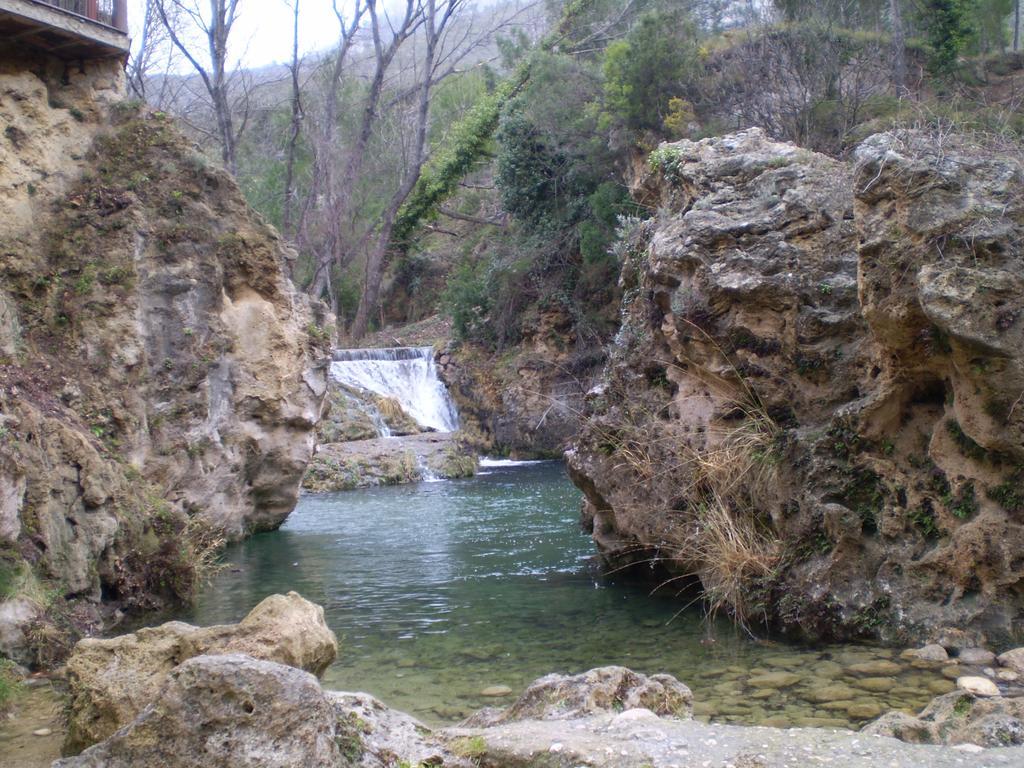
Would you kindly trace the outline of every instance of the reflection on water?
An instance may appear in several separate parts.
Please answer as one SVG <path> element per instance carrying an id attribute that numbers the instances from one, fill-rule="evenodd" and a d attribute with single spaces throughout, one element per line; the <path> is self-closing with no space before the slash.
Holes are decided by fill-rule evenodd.
<path id="1" fill-rule="evenodd" d="M 339 659 L 325 676 L 327 687 L 372 692 L 387 703 L 433 722 L 457 720 L 481 706 L 497 703 L 478 695 L 486 686 L 505 685 L 517 691 L 537 677 L 552 672 L 574 673 L 605 664 L 622 664 L 643 672 L 669 672 L 693 688 L 702 713 L 725 721 L 845 725 L 851 722 L 846 710 L 867 713 L 869 700 L 883 708 L 919 707 L 946 684 L 936 670 L 905 668 L 882 675 L 893 682 L 886 690 L 869 692 L 857 686 L 862 674 L 843 677 L 851 664 L 893 659 L 890 652 L 856 648 L 805 650 L 757 645 L 725 624 L 715 627 L 716 644 L 701 644 L 708 634 L 697 611 L 677 615 L 680 606 L 669 590 L 651 595 L 648 588 L 601 578 L 592 565 L 592 543 L 578 528 L 579 492 L 569 483 L 559 462 L 488 466 L 485 474 L 466 480 L 306 496 L 281 531 L 258 535 L 228 550 L 229 564 L 185 619 L 202 624 L 237 621 L 267 594 L 295 590 L 324 606 L 328 622 L 342 641 Z M 795 672 L 801 680 L 778 688 L 750 687 L 747 681 L 775 671 Z M 837 709 L 815 700 L 814 691 L 833 682 L 845 698 Z M 887 688 L 875 675 L 873 688 Z"/>

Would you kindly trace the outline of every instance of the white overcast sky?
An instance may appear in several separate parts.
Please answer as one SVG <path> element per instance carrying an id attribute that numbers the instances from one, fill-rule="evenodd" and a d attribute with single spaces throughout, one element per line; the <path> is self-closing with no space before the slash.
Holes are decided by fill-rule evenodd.
<path id="1" fill-rule="evenodd" d="M 285 62 L 290 59 L 292 39 L 292 4 L 283 0 L 239 0 L 240 14 L 232 35 L 231 47 L 247 66 L 255 67 L 276 62 Z M 338 37 L 338 23 L 333 11 L 331 0 L 300 0 L 300 48 L 305 51 L 322 49 L 330 46 Z M 129 0 L 129 21 L 133 36 L 137 37 L 144 16 L 145 0 Z M 197 0 L 204 8 L 209 4 L 204 0 Z"/>

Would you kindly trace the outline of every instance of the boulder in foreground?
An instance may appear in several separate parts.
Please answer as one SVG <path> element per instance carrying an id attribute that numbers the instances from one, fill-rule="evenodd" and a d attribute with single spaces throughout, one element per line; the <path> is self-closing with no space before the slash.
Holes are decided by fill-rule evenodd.
<path id="1" fill-rule="evenodd" d="M 226 768 L 321 768 L 344 765 L 339 750 L 333 709 L 313 675 L 288 666 L 258 660 L 239 654 L 190 658 L 171 672 L 159 697 L 143 709 L 139 716 L 104 742 L 90 748 L 79 756 L 58 761 L 54 768 L 135 768 L 139 766 Z"/>
<path id="2" fill-rule="evenodd" d="M 621 666 L 607 666 L 593 669 L 575 676 L 552 674 L 538 679 L 506 710 L 499 712 L 485 710 L 470 718 L 472 725 L 488 725 L 525 720 L 567 720 L 595 714 L 642 708 L 652 711 L 655 715 L 689 719 L 692 715 L 692 693 L 688 687 L 666 673 L 647 676 Z"/>
<path id="3" fill-rule="evenodd" d="M 862 729 L 866 734 L 894 737 L 910 743 L 951 745 L 971 744 L 983 747 L 995 747 L 1024 744 L 1024 698 L 1000 697 L 978 697 L 962 689 L 935 698 L 921 713 L 915 716 L 900 712 L 890 712 Z"/>
<path id="4" fill-rule="evenodd" d="M 333 661 L 337 653 L 337 639 L 325 622 L 323 609 L 292 591 L 285 595 L 273 595 L 262 601 L 238 624 L 200 628 L 181 622 L 173 622 L 111 639 L 87 639 L 78 643 L 68 663 L 70 694 L 68 731 L 64 747 L 65 754 L 73 754 L 106 738 L 128 723 L 151 702 L 174 668 L 191 657 L 214 654 L 246 654 L 258 659 L 276 662 L 320 675 Z"/>
<path id="5" fill-rule="evenodd" d="M 77 756 L 58 761 L 53 768 L 327 768 L 392 768 L 403 765 L 471 768 L 475 763 L 444 748 L 426 727 L 408 715 L 390 709 L 368 694 L 323 692 L 315 676 L 295 668 L 238 654 L 199 656 L 188 660 L 170 672 L 163 688 L 129 724 Z"/>

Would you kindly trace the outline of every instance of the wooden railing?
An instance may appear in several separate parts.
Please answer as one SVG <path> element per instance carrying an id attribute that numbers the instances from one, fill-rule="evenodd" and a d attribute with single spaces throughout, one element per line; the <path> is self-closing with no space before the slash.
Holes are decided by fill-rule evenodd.
<path id="1" fill-rule="evenodd" d="M 127 12 L 127 0 L 33 0 L 39 3 L 59 8 L 66 11 L 98 22 L 128 33 Z"/>

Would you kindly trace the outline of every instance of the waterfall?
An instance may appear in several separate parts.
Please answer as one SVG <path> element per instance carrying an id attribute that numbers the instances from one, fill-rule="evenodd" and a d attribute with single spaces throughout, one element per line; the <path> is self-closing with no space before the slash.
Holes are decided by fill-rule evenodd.
<path id="1" fill-rule="evenodd" d="M 372 349 L 334 349 L 330 375 L 338 383 L 352 388 L 393 398 L 399 402 L 404 410 L 423 427 L 443 432 L 455 432 L 459 427 L 457 410 L 446 388 L 438 377 L 432 347 L 403 347 Z"/>

